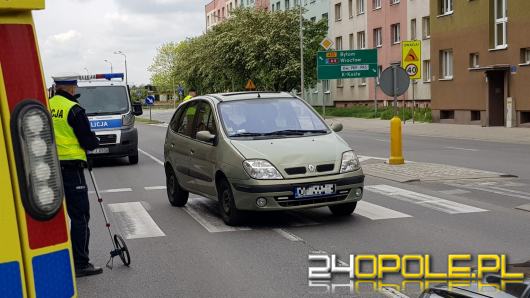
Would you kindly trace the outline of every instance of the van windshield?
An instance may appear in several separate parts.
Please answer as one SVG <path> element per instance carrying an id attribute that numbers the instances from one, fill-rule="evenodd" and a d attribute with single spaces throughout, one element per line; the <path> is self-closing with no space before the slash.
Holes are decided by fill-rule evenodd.
<path id="1" fill-rule="evenodd" d="M 93 87 L 80 87 L 76 90 L 81 96 L 78 101 L 81 106 L 86 110 L 87 115 L 93 115 L 124 114 L 129 111 L 129 105 L 126 88 L 122 86 L 97 86 Z"/>
<path id="2" fill-rule="evenodd" d="M 315 134 L 328 134 L 328 129 L 321 119 L 304 103 L 298 99 L 290 98 L 288 99 L 260 99 L 244 100 L 223 102 L 219 104 L 219 108 L 224 128 L 229 137 L 244 137 L 271 138 L 295 136 Z"/>

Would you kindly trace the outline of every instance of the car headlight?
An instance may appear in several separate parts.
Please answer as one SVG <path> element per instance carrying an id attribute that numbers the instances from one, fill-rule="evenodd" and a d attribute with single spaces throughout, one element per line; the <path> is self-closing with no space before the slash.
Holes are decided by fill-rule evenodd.
<path id="1" fill-rule="evenodd" d="M 343 153 L 342 157 L 341 168 L 340 173 L 343 173 L 355 171 L 359 169 L 360 167 L 360 163 L 358 158 L 356 154 L 352 151 L 348 151 Z"/>
<path id="2" fill-rule="evenodd" d="M 122 126 L 133 126 L 135 122 L 135 118 L 133 114 L 132 113 L 128 113 L 122 116 Z"/>
<path id="3" fill-rule="evenodd" d="M 266 180 L 272 180 L 283 179 L 283 177 L 275 167 L 269 162 L 265 160 L 247 160 L 243 162 L 244 168 L 248 175 L 255 179 Z"/>

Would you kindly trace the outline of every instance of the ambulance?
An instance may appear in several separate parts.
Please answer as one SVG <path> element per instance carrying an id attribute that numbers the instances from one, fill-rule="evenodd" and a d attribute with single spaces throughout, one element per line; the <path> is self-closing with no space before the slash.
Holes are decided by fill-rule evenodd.
<path id="1" fill-rule="evenodd" d="M 51 118 L 47 105 L 47 95 L 31 11 L 44 9 L 45 0 L 1 0 L 0 5 L 0 257 L 0 297 L 77 297 L 72 254 L 66 215 L 60 165 L 58 159 Z"/>

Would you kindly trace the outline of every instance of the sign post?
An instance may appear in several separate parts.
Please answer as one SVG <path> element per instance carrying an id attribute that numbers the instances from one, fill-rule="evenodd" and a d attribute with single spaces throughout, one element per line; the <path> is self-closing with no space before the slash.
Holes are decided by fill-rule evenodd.
<path id="1" fill-rule="evenodd" d="M 153 95 L 148 95 L 145 100 L 145 104 L 149 106 L 149 118 L 151 122 L 152 120 L 152 105 L 154 104 L 155 98 Z"/>
<path id="2" fill-rule="evenodd" d="M 402 66 L 406 71 L 410 78 L 412 82 L 412 93 L 413 109 L 413 113 L 412 118 L 414 124 L 415 108 L 415 94 L 414 85 L 416 80 L 421 79 L 422 75 L 421 67 L 422 67 L 421 63 L 422 51 L 422 45 L 421 41 L 417 40 L 413 40 L 409 41 L 402 41 Z M 403 104 L 403 115 L 405 110 L 405 104 Z M 405 121 L 405 119 L 402 120 Z"/>

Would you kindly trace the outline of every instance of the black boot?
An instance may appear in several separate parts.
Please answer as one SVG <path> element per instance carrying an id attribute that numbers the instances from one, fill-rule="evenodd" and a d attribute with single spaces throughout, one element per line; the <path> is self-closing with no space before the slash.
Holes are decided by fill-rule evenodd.
<path id="1" fill-rule="evenodd" d="M 80 277 L 94 275 L 100 274 L 104 271 L 103 270 L 101 267 L 97 267 L 90 263 L 88 263 L 88 265 L 82 268 L 75 268 L 76 276 L 76 277 Z"/>

